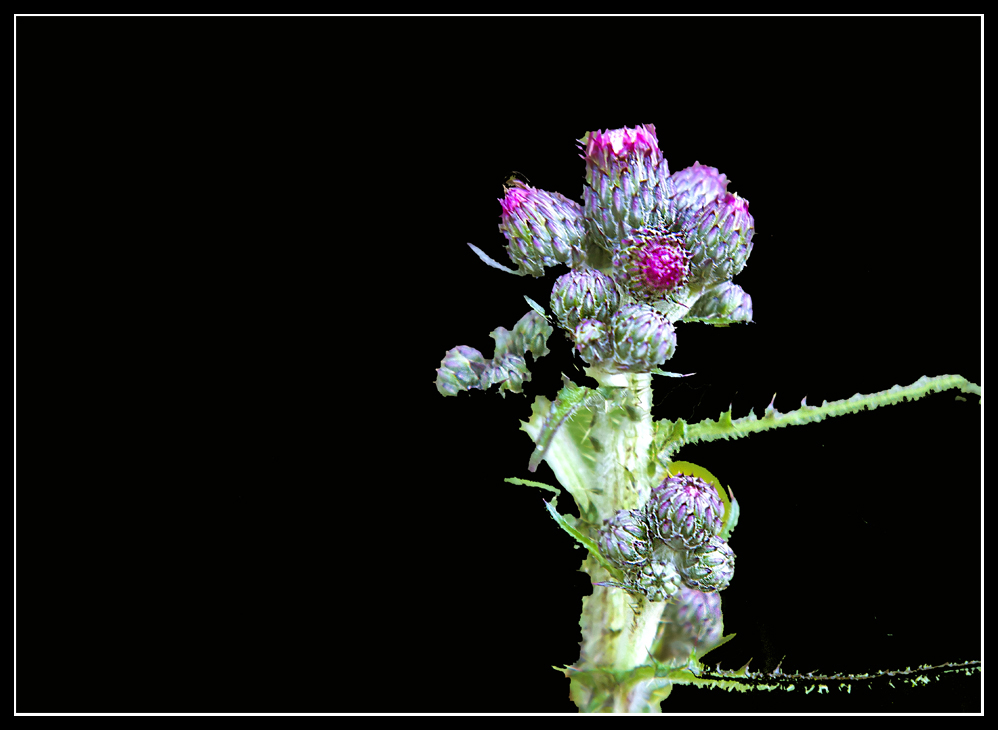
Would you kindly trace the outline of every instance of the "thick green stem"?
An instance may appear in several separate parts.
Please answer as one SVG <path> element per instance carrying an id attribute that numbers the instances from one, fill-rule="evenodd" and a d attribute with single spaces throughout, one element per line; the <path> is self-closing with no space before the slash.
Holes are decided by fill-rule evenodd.
<path id="1" fill-rule="evenodd" d="M 618 588 L 594 585 L 592 596 L 583 597 L 581 657 L 575 668 L 587 672 L 588 684 L 573 679 L 572 696 L 582 710 L 645 711 L 657 708 L 657 702 L 649 702 L 649 690 L 642 681 L 618 685 L 614 678 L 649 662 L 649 655 L 665 604 L 630 594 Z M 600 492 L 591 499 L 601 520 L 609 518 L 619 510 L 638 508 L 646 502 L 650 493 L 649 461 L 653 430 L 651 416 L 651 374 L 626 374 L 626 387 L 621 387 L 603 410 L 595 413 L 592 434 L 600 445 L 595 471 Z M 590 556 L 583 564 L 583 570 L 591 576 L 593 583 L 612 580 L 612 576 Z M 590 525 L 591 537 L 595 537 L 599 525 Z"/>

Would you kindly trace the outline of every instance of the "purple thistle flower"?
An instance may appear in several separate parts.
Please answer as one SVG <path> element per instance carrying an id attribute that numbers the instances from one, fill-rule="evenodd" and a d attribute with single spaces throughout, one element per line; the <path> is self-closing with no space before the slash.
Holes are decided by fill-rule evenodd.
<path id="1" fill-rule="evenodd" d="M 659 234 L 649 230 L 639 230 L 622 242 L 622 246 L 614 251 L 613 263 L 617 280 L 622 286 L 626 287 L 635 298 L 648 302 L 653 302 L 661 299 L 670 292 L 685 284 L 688 278 L 690 256 L 683 246 L 683 239 L 680 235 L 668 233 Z"/>
<path id="2" fill-rule="evenodd" d="M 648 124 L 630 128 L 621 128 L 602 132 L 598 130 L 587 135 L 584 144 L 585 159 L 607 171 L 613 159 L 621 160 L 633 155 L 650 158 L 650 162 L 655 165 L 662 160 L 654 125 Z"/>
<path id="3" fill-rule="evenodd" d="M 521 272 L 536 277 L 544 276 L 544 269 L 562 263 L 575 267 L 583 260 L 582 243 L 585 233 L 582 206 L 557 193 L 550 193 L 515 181 L 506 191 L 504 198 L 499 200 L 502 210 L 500 228 L 507 240 L 507 251 L 511 260 L 519 266 Z"/>
<path id="4" fill-rule="evenodd" d="M 649 124 L 631 128 L 589 132 L 580 141 L 587 170 L 583 194 L 585 215 L 591 240 L 609 252 L 635 228 L 661 224 L 668 220 L 669 200 L 673 192 L 673 184 L 669 176 L 668 163 L 660 152 L 654 126 Z"/>

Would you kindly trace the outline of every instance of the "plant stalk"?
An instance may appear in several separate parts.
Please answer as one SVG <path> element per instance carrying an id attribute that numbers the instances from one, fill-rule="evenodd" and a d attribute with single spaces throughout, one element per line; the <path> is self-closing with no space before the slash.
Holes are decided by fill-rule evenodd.
<path id="1" fill-rule="evenodd" d="M 646 712 L 659 710 L 655 690 L 661 693 L 662 683 L 648 680 L 619 683 L 617 679 L 634 668 L 648 663 L 665 602 L 648 602 L 645 597 L 632 595 L 618 588 L 594 585 L 592 595 L 583 598 L 581 656 L 574 668 L 585 672 L 585 678 L 572 678 L 571 696 L 582 711 Z M 601 493 L 591 498 L 601 520 L 610 519 L 618 510 L 640 508 L 650 496 L 650 449 L 653 431 L 651 412 L 652 394 L 650 373 L 625 375 L 627 385 L 617 389 L 605 408 L 595 413 L 591 434 L 600 446 L 595 468 Z M 611 575 L 589 555 L 581 567 L 595 583 L 612 579 Z M 589 525 L 590 537 L 595 538 L 600 525 Z"/>

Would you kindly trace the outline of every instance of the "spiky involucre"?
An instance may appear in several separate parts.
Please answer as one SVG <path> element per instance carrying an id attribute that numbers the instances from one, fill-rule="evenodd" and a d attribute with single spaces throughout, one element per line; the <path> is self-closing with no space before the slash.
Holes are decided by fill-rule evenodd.
<path id="1" fill-rule="evenodd" d="M 502 207 L 500 228 L 507 240 L 507 251 L 511 260 L 518 265 L 520 272 L 537 277 L 544 275 L 544 269 L 562 263 L 573 267 L 581 264 L 583 258 L 584 218 L 582 206 L 558 193 L 553 193 L 528 186 L 519 181 L 513 181 L 506 190 L 504 198 L 499 201 Z"/>
<path id="2" fill-rule="evenodd" d="M 672 357 L 676 344 L 675 328 L 661 313 L 644 303 L 633 303 L 622 306 L 611 318 L 610 326 L 612 331 L 614 354 L 614 368 L 624 372 L 647 372 Z"/>
<path id="3" fill-rule="evenodd" d="M 443 396 L 455 396 L 462 391 L 481 387 L 481 378 L 489 365 L 481 353 L 476 349 L 466 346 L 457 346 L 446 353 L 437 372 L 436 387 Z"/>
<path id="4" fill-rule="evenodd" d="M 641 566 L 633 581 L 633 586 L 639 592 L 644 594 L 651 602 L 663 601 L 676 594 L 682 587 L 682 578 L 672 563 L 653 560 Z"/>
<path id="5" fill-rule="evenodd" d="M 727 191 L 728 179 L 716 168 L 705 166 L 696 161 L 693 166 L 678 171 L 671 176 L 674 188 L 674 192 L 670 201 L 671 205 L 671 214 L 673 218 L 681 218 L 689 211 L 697 211 L 707 206 Z"/>
<path id="6" fill-rule="evenodd" d="M 731 282 L 727 281 L 703 293 L 690 310 L 687 317 L 691 319 L 701 319 L 707 321 L 716 320 L 723 323 L 734 322 L 751 322 L 753 314 L 751 296 L 740 286 Z"/>
<path id="7" fill-rule="evenodd" d="M 563 327 L 571 333 L 583 319 L 594 319 L 605 321 L 618 309 L 620 299 L 616 286 L 610 277 L 595 269 L 587 268 L 578 268 L 565 273 L 555 281 L 552 291 L 550 303 L 554 313 Z"/>
<path id="8" fill-rule="evenodd" d="M 754 221 L 748 210 L 748 201 L 735 194 L 726 193 L 704 208 L 684 219 L 681 225 L 686 247 L 691 255 L 691 272 L 693 277 L 707 286 L 729 280 L 743 269 L 752 249 L 752 237 L 754 233 Z"/>
<path id="9" fill-rule="evenodd" d="M 648 124 L 632 128 L 589 132 L 580 140 L 582 156 L 586 163 L 586 185 L 583 191 L 584 211 L 592 242 L 610 252 L 634 229 L 670 222 L 669 201 L 675 191 L 666 162 L 659 149 L 654 125 Z"/>
<path id="10" fill-rule="evenodd" d="M 500 395 L 504 397 L 507 390 L 516 393 L 522 393 L 522 383 L 531 379 L 531 374 L 527 368 L 525 358 L 519 354 L 511 353 L 506 353 L 495 357 L 490 361 L 482 377 L 482 388 L 487 389 L 493 385 L 498 385 Z"/>
<path id="11" fill-rule="evenodd" d="M 639 566 L 647 562 L 649 555 L 649 543 L 644 513 L 639 510 L 620 510 L 612 517 L 604 521 L 597 540 L 601 553 L 618 567 Z"/>
<path id="12" fill-rule="evenodd" d="M 613 345 L 609 329 L 603 322 L 593 319 L 584 319 L 576 327 L 572 334 L 576 349 L 582 358 L 591 365 L 598 365 L 613 360 Z"/>
<path id="13" fill-rule="evenodd" d="M 657 232 L 649 229 L 638 229 L 622 241 L 620 246 L 614 249 L 612 260 L 616 280 L 635 299 L 650 303 L 657 302 L 686 284 L 689 274 L 690 254 L 685 250 L 683 237 L 674 233 Z"/>
<path id="14" fill-rule="evenodd" d="M 657 537 L 675 548 L 680 541 L 687 548 L 697 547 L 720 533 L 724 511 L 723 505 L 716 490 L 712 485 L 697 477 L 680 473 L 664 480 L 659 486 L 652 489 L 646 508 L 650 524 Z"/>
<path id="15" fill-rule="evenodd" d="M 704 544 L 687 552 L 679 567 L 680 574 L 685 586 L 705 592 L 721 591 L 730 584 L 734 571 L 735 554 L 727 542 L 717 536 L 712 535 Z"/>

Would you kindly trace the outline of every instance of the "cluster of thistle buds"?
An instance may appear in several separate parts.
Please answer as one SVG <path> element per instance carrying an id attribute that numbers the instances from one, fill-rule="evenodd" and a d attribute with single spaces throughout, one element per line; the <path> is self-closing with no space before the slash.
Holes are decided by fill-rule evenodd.
<path id="1" fill-rule="evenodd" d="M 730 279 L 744 269 L 752 248 L 754 222 L 746 200 L 728 191 L 729 180 L 715 168 L 697 163 L 672 175 L 658 145 L 654 125 L 590 132 L 579 141 L 587 169 L 582 204 L 513 179 L 505 190 L 499 227 L 507 241 L 506 251 L 517 270 L 501 265 L 473 246 L 474 251 L 489 265 L 519 275 L 543 276 L 548 268 L 566 265 L 570 270 L 555 281 L 549 303 L 579 356 L 598 373 L 614 374 L 652 371 L 674 355 L 676 344 L 675 322 L 698 321 L 721 325 L 752 320 L 752 298 Z M 465 388 L 489 386 L 489 378 L 472 377 L 467 367 L 456 379 Z M 518 364 L 501 363 L 500 371 L 522 377 L 524 370 Z M 455 380 L 444 373 L 445 387 L 437 387 L 446 395 L 456 395 Z"/>
<path id="2" fill-rule="evenodd" d="M 604 582 L 597 585 L 608 585 L 646 596 L 651 601 L 666 601 L 685 588 L 705 593 L 712 593 L 725 589 L 733 577 L 735 556 L 727 542 L 720 537 L 724 506 L 714 486 L 696 476 L 679 473 L 666 479 L 652 491 L 648 501 L 641 509 L 621 510 L 603 523 L 596 542 L 603 556 L 623 572 L 624 582 Z"/>

